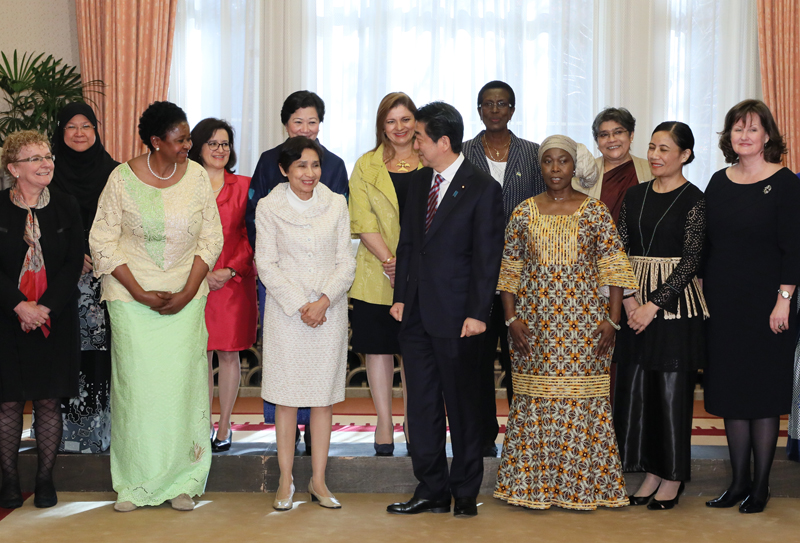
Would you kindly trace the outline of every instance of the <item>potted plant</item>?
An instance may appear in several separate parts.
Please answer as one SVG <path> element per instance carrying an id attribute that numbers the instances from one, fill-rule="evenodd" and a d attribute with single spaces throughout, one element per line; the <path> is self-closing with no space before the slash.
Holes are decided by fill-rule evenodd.
<path id="1" fill-rule="evenodd" d="M 6 111 L 0 111 L 0 147 L 7 135 L 15 131 L 30 129 L 39 131 L 50 136 L 55 132 L 58 111 L 68 103 L 76 101 L 95 102 L 84 93 L 95 92 L 102 94 L 103 82 L 98 80 L 82 83 L 81 78 L 75 67 L 63 63 L 63 59 L 56 59 L 51 55 L 24 53 L 20 59 L 15 49 L 12 63 L 3 52 L 0 67 L 0 89 L 7 106 Z"/>

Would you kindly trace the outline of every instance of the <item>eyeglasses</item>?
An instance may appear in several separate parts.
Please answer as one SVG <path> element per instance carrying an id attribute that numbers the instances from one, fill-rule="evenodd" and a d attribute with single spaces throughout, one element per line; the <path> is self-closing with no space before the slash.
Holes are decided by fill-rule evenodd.
<path id="1" fill-rule="evenodd" d="M 208 145 L 209 149 L 213 151 L 219 149 L 217 148 L 221 147 L 223 151 L 227 151 L 231 148 L 229 142 L 228 142 L 207 141 L 205 145 Z"/>
<path id="2" fill-rule="evenodd" d="M 500 110 L 506 109 L 512 107 L 509 103 L 503 101 L 495 102 L 490 101 L 486 101 L 481 104 L 482 109 L 490 110 L 496 108 Z"/>
<path id="3" fill-rule="evenodd" d="M 81 131 L 87 132 L 95 129 L 93 125 L 87 123 L 87 124 L 80 125 L 70 124 L 65 127 L 63 130 L 72 132 Z"/>
<path id="4" fill-rule="evenodd" d="M 598 133 L 597 138 L 598 140 L 603 139 L 607 139 L 612 136 L 618 138 L 629 132 L 623 128 L 618 128 L 609 133 L 605 131 Z"/>
<path id="5" fill-rule="evenodd" d="M 44 156 L 34 155 L 34 156 L 24 159 L 13 161 L 16 163 L 26 162 L 38 165 L 44 161 L 48 161 L 49 162 L 54 163 L 55 159 L 55 155 L 48 155 Z"/>

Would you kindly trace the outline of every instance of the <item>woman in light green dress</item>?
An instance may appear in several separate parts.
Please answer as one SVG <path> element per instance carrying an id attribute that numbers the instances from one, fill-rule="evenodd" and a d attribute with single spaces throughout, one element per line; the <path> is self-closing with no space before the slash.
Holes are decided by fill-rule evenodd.
<path id="1" fill-rule="evenodd" d="M 211 460 L 209 436 L 210 414 L 208 394 L 206 347 L 208 340 L 204 314 L 208 285 L 204 279 L 222 250 L 223 236 L 215 200 L 205 169 L 186 158 L 192 142 L 184 111 L 170 102 L 155 102 L 140 117 L 139 134 L 149 151 L 114 169 L 101 196 L 89 240 L 97 276 L 103 278 L 102 289 L 115 333 L 112 349 L 111 404 L 112 408 L 111 469 L 113 486 L 118 495 L 115 510 L 124 512 L 146 505 L 155 506 L 170 500 L 174 509 L 190 510 L 195 506 L 192 497 L 203 494 Z"/>

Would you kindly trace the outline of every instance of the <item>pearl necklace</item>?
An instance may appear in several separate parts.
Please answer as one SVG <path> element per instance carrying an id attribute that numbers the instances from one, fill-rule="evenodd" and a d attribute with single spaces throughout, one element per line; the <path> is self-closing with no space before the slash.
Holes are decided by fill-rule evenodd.
<path id="1" fill-rule="evenodd" d="M 174 164 L 174 168 L 172 173 L 170 176 L 164 177 L 158 176 L 153 170 L 150 163 L 150 158 L 152 151 L 149 151 L 147 158 L 147 165 L 150 172 L 153 176 L 160 180 L 164 181 L 168 180 L 173 177 L 177 170 L 177 163 Z"/>
<path id="2" fill-rule="evenodd" d="M 549 191 L 545 191 L 548 197 L 549 196 L 552 200 L 557 201 L 562 201 L 566 199 L 568 197 L 565 197 L 557 198 L 551 195 L 550 195 Z"/>

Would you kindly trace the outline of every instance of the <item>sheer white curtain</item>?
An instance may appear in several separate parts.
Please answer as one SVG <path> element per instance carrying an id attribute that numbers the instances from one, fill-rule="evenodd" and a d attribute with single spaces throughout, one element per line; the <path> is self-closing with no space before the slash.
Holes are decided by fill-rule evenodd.
<path id="1" fill-rule="evenodd" d="M 259 156 L 260 74 L 262 49 L 261 44 L 261 16 L 262 2 L 258 0 L 182 0 L 178 5 L 168 99 L 178 104 L 186 111 L 191 127 L 204 118 L 213 117 L 225 119 L 234 127 L 238 163 L 235 170 L 243 175 L 251 175 Z"/>
<path id="2" fill-rule="evenodd" d="M 607 106 L 626 106 L 638 120 L 633 150 L 636 155 L 645 156 L 651 132 L 661 121 L 678 120 L 687 123 L 695 134 L 695 161 L 686 168 L 685 176 L 703 189 L 713 172 L 725 165 L 717 144 L 725 114 L 732 106 L 744 98 L 761 98 L 756 0 L 654 0 L 647 2 L 636 0 L 600 0 L 595 32 L 602 37 L 597 45 L 598 55 L 597 91 L 595 95 L 595 111 Z"/>
<path id="3" fill-rule="evenodd" d="M 434 100 L 444 100 L 459 109 L 465 120 L 465 138 L 472 137 L 483 128 L 477 114 L 477 91 L 487 82 L 498 78 L 512 85 L 517 98 L 517 110 L 510 127 L 517 135 L 538 141 L 553 133 L 564 133 L 585 141 L 593 116 L 593 0 L 382 0 L 306 0 L 306 5 L 314 7 L 311 36 L 317 43 L 307 62 L 317 69 L 305 83 L 326 101 L 326 113 L 321 140 L 351 166 L 359 156 L 375 145 L 375 117 L 379 101 L 390 91 L 405 91 L 419 106 Z"/>

